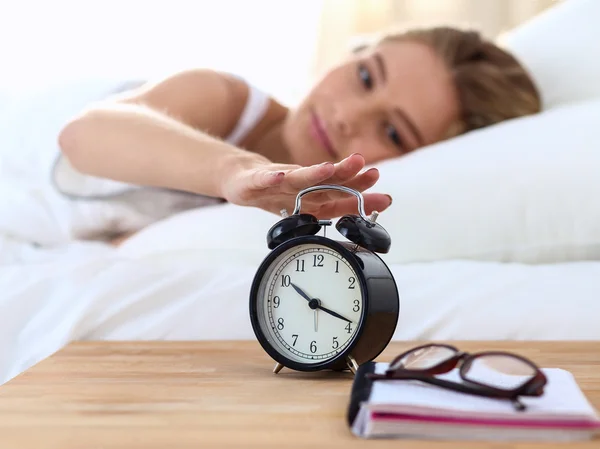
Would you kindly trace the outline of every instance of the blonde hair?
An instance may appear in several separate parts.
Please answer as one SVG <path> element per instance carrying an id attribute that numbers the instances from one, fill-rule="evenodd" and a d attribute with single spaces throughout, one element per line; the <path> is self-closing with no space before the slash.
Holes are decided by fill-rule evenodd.
<path id="1" fill-rule="evenodd" d="M 472 130 L 485 127 L 506 120 L 536 113 L 541 110 L 541 99 L 536 85 L 525 69 L 514 56 L 484 38 L 476 31 L 440 26 L 385 34 L 376 41 L 381 42 L 404 40 L 426 44 L 440 56 L 450 70 L 458 95 L 461 111 L 459 123 L 454 124 L 449 131 L 449 137 Z"/>

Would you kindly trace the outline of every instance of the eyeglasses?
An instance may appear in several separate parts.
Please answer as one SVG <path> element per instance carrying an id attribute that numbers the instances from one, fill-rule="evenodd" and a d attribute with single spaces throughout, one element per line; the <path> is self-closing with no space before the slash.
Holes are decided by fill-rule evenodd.
<path id="1" fill-rule="evenodd" d="M 369 373 L 368 378 L 380 380 L 416 380 L 463 393 L 510 400 L 518 411 L 525 411 L 525 405 L 519 401 L 519 396 L 541 396 L 548 379 L 533 362 L 516 354 L 498 351 L 489 351 L 470 354 L 450 345 L 440 344 L 427 344 L 404 352 L 394 359 L 383 374 Z M 433 376 L 449 372 L 460 364 L 459 373 L 462 382 L 455 382 Z"/>

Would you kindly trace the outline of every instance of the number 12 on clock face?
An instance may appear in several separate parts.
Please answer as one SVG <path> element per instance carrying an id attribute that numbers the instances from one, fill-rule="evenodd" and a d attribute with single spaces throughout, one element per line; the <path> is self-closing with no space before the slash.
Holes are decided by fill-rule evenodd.
<path id="1" fill-rule="evenodd" d="M 312 254 L 312 265 L 308 265 L 315 268 L 319 267 L 324 267 L 323 263 L 325 259 L 325 255 L 321 254 Z M 298 258 L 295 260 L 296 266 L 295 272 L 305 272 L 306 262 L 306 258 Z M 339 273 L 339 260 L 335 260 L 335 273 Z"/>

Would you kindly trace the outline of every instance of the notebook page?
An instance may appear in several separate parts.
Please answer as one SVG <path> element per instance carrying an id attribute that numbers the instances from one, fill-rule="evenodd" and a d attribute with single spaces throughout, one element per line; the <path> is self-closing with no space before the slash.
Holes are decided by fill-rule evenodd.
<path id="1" fill-rule="evenodd" d="M 509 401 L 475 396 L 453 391 L 416 381 L 398 380 L 374 381 L 369 402 L 369 409 L 380 411 L 388 410 L 405 413 L 425 413 L 437 415 L 466 415 L 497 416 L 505 418 L 525 419 L 530 418 L 547 418 L 598 419 L 594 409 L 581 390 L 570 372 L 555 368 L 542 369 L 548 380 L 543 397 L 522 397 L 521 401 L 527 406 L 527 410 L 518 413 Z M 457 369 L 449 373 L 437 377 L 456 382 L 462 382 Z M 375 372 L 383 373 L 389 364 L 380 362 L 376 367 Z"/>

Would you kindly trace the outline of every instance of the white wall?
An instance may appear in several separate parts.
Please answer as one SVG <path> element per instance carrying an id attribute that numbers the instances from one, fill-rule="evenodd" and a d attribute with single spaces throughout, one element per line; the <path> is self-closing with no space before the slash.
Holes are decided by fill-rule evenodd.
<path id="1" fill-rule="evenodd" d="M 0 0 L 0 84 L 20 85 L 88 76 L 159 76 L 172 70 L 193 66 L 203 66 L 237 72 L 279 96 L 283 101 L 292 102 L 304 91 L 310 72 L 316 42 L 321 0 L 298 2 L 270 0 L 6 0 Z"/>

